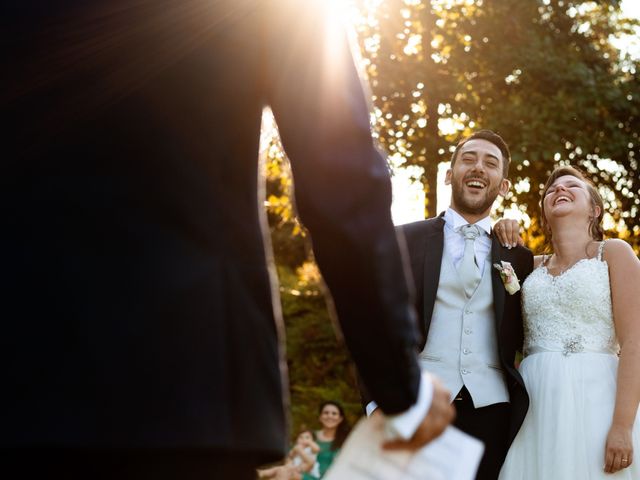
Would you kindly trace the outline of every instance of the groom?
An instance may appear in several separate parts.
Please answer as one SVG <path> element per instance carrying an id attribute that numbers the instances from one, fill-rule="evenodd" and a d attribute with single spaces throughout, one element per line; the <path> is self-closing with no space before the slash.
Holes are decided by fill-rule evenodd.
<path id="1" fill-rule="evenodd" d="M 522 379 L 514 366 L 516 352 L 524 344 L 519 292 L 508 294 L 495 265 L 505 261 L 512 265 L 521 283 L 533 268 L 532 252 L 520 246 L 512 249 L 501 246 L 491 232 L 490 211 L 497 196 L 506 194 L 510 185 L 507 179 L 510 160 L 509 150 L 503 139 L 492 131 L 482 130 L 460 141 L 452 155 L 451 168 L 447 171 L 445 183 L 452 186 L 451 206 L 437 217 L 399 227 L 406 238 L 417 295 L 417 308 L 422 316 L 421 326 L 424 340 L 419 357 L 422 367 L 440 377 L 447 388 L 454 394 L 452 399 L 457 412 L 456 427 L 485 442 L 485 452 L 477 476 L 478 480 L 495 480 L 509 448 L 525 416 L 529 401 Z M 368 414 L 375 408 L 375 403 L 366 403 Z"/>

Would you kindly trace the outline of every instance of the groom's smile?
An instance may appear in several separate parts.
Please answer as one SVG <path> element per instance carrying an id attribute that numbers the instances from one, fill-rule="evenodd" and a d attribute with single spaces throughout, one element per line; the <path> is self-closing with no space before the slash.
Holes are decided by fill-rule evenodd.
<path id="1" fill-rule="evenodd" d="M 472 180 L 467 180 L 466 185 L 469 188 L 473 190 L 481 190 L 485 188 L 486 188 L 487 184 L 485 181 L 477 179 L 470 179 Z"/>

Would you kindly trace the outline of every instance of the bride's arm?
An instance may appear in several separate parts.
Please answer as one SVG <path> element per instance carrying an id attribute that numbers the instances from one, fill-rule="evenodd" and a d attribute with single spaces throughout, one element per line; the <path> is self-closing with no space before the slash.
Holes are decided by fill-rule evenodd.
<path id="1" fill-rule="evenodd" d="M 605 471 L 612 473 L 628 466 L 633 462 L 632 430 L 640 399 L 640 262 L 629 245 L 621 240 L 608 240 L 605 249 L 605 259 L 609 265 L 613 313 L 616 332 L 621 347 L 617 381 L 616 400 L 612 424 L 607 438 L 605 454 Z"/>

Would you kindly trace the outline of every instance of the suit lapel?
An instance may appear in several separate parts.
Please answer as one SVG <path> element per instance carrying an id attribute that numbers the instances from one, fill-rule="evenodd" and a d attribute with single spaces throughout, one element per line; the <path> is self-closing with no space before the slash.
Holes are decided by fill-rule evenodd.
<path id="1" fill-rule="evenodd" d="M 499 333 L 503 318 L 505 299 L 505 290 L 504 285 L 497 269 L 492 266 L 497 263 L 499 264 L 502 259 L 502 248 L 496 237 L 492 235 L 491 260 L 491 271 L 493 292 L 494 314 L 495 312 L 496 325 Z"/>
<path id="2" fill-rule="evenodd" d="M 424 243 L 425 247 L 424 266 L 423 308 L 424 312 L 425 333 L 428 335 L 429 328 L 434 307 L 439 281 L 444 244 L 444 234 L 443 230 L 445 222 L 443 216 L 441 215 L 433 220 L 430 226 L 431 227 L 425 236 Z"/>

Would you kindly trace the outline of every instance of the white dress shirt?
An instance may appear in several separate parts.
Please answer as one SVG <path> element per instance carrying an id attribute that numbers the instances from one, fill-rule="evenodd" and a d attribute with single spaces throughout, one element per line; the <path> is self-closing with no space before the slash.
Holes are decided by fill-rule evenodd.
<path id="1" fill-rule="evenodd" d="M 449 207 L 444 214 L 445 225 L 444 230 L 444 240 L 451 255 L 453 260 L 454 265 L 457 269 L 463 257 L 465 242 L 464 237 L 460 232 L 460 228 L 470 223 L 461 216 L 461 215 Z M 491 227 L 491 221 L 489 215 L 474 224 L 480 229 L 481 235 L 474 241 L 474 247 L 476 263 L 479 267 L 481 277 L 484 273 L 485 261 L 491 249 L 492 242 L 490 237 Z"/>

